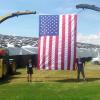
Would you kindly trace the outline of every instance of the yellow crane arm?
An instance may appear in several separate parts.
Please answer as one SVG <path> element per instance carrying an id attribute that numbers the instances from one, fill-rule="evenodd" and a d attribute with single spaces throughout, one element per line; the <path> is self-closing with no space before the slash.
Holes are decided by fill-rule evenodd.
<path id="1" fill-rule="evenodd" d="M 19 11 L 5 15 L 0 17 L 0 24 L 4 21 L 10 18 L 14 17 L 18 16 L 17 17 L 21 15 L 27 15 L 32 14 L 36 14 L 36 11 L 32 12 L 34 11 L 30 11 L 26 10 L 27 11 Z"/>

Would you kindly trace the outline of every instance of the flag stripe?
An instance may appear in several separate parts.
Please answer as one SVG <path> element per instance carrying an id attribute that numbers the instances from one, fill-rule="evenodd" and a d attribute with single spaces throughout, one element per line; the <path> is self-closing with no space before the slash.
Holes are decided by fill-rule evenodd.
<path id="1" fill-rule="evenodd" d="M 52 36 L 50 36 L 49 43 L 49 53 L 48 51 L 49 55 L 47 56 L 49 56 L 48 60 L 49 58 L 48 66 L 50 71 L 51 69 L 51 58 L 52 54 L 51 56 L 52 52 Z"/>
<path id="2" fill-rule="evenodd" d="M 71 60 L 70 66 L 70 70 L 73 70 L 74 57 L 74 15 L 71 15 L 71 57 L 70 62 Z"/>
<path id="3" fill-rule="evenodd" d="M 67 59 L 68 55 L 68 15 L 66 15 L 65 20 L 65 27 L 66 25 L 65 30 L 65 48 L 64 53 L 65 51 L 64 56 L 64 70 L 68 69 L 67 68 L 68 61 L 67 63 L 68 57 Z"/>
<path id="4" fill-rule="evenodd" d="M 42 63 L 43 65 L 43 69 L 45 69 L 45 52 L 46 48 L 45 50 L 46 46 L 46 37 L 44 35 L 43 44 L 44 42 L 43 47 L 43 52 L 44 56 L 43 54 L 43 59 Z"/>
<path id="5" fill-rule="evenodd" d="M 62 49 L 61 51 L 62 47 L 61 49 L 62 45 L 62 16 L 60 14 L 59 19 L 59 35 L 58 48 L 58 67 L 59 71 L 61 68 L 61 53 Z"/>
<path id="6" fill-rule="evenodd" d="M 70 70 L 70 62 L 71 50 L 71 15 L 69 15 L 68 18 L 68 59 L 67 57 L 68 61 L 67 69 Z"/>
<path id="7" fill-rule="evenodd" d="M 65 46 L 65 15 L 63 15 L 62 18 L 62 45 L 61 58 L 61 70 L 64 70 L 64 52 L 65 48 L 64 50 Z"/>
<path id="8" fill-rule="evenodd" d="M 74 61 L 73 66 L 73 70 L 75 70 L 75 66 L 76 58 L 76 39 L 77 35 L 76 37 L 77 31 L 77 15 L 75 15 L 74 18 Z"/>
<path id="9" fill-rule="evenodd" d="M 38 43 L 38 69 L 40 69 L 40 44 L 41 46 L 40 42 L 41 43 L 39 38 Z"/>
<path id="10" fill-rule="evenodd" d="M 54 70 L 55 68 L 55 38 L 57 37 L 53 36 L 52 39 L 52 52 L 51 56 L 52 54 L 51 64 L 52 62 L 51 67 L 52 65 L 51 69 Z"/>
<path id="11" fill-rule="evenodd" d="M 46 68 L 44 69 L 48 69 L 48 61 L 49 63 L 48 55 L 49 45 L 48 47 L 49 43 L 49 36 L 47 36 L 46 39 L 46 47 L 45 51 L 46 49 L 45 61 L 45 66 Z"/>
<path id="12" fill-rule="evenodd" d="M 43 37 L 40 37 L 40 69 L 42 69 L 43 65 L 42 66 L 43 56 Z"/>
<path id="13" fill-rule="evenodd" d="M 56 44 L 55 49 L 55 70 L 58 70 L 58 36 L 56 37 L 55 46 Z"/>

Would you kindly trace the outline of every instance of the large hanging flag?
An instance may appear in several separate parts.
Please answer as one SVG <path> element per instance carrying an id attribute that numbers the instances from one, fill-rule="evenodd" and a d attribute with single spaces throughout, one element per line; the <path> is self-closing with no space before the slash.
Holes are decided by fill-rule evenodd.
<path id="1" fill-rule="evenodd" d="M 76 52 L 76 38 L 77 22 L 77 15 L 71 14 L 68 14 L 64 15 L 40 15 L 39 18 L 39 33 L 38 50 L 38 69 L 56 70 L 73 70 L 75 69 L 74 64 L 75 66 Z"/>

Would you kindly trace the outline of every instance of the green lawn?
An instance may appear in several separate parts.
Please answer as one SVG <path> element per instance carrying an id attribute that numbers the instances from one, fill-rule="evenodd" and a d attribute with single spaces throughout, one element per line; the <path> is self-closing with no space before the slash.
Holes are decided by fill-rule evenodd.
<path id="1" fill-rule="evenodd" d="M 77 82 L 76 79 L 76 72 L 62 71 L 38 71 L 35 69 L 34 68 L 33 81 L 32 83 L 28 83 L 26 80 L 26 72 L 25 68 L 22 68 L 18 69 L 16 75 L 14 75 L 5 80 L 6 81 L 0 82 L 0 100 L 100 100 L 100 65 L 92 65 L 89 63 L 87 63 L 86 66 L 85 71 L 87 79 L 87 82 L 85 82 L 81 80 L 81 82 Z"/>

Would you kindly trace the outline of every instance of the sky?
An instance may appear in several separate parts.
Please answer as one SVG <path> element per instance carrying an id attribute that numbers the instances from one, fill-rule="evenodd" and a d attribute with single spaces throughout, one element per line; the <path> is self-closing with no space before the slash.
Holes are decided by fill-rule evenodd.
<path id="1" fill-rule="evenodd" d="M 90 4 L 95 5 L 98 7 L 100 7 L 100 1 L 98 0 L 0 0 L 0 17 L 13 12 L 26 10 L 35 11 L 38 13 L 35 15 L 26 15 L 12 18 L 7 20 L 0 24 L 0 34 L 4 34 L 11 35 L 19 36 L 34 37 L 38 37 L 39 35 L 39 15 L 44 14 L 54 14 L 58 15 L 63 14 L 73 13 L 78 15 L 77 26 L 77 41 L 82 42 L 95 44 L 99 44 L 100 46 L 100 12 L 95 11 L 87 9 L 85 10 L 79 9 L 77 9 L 74 7 L 78 4 Z"/>

